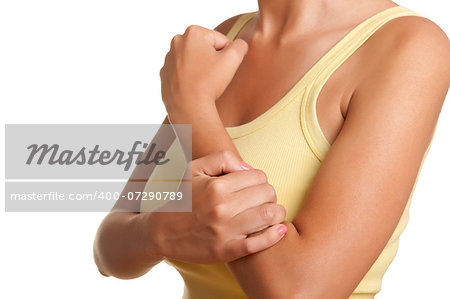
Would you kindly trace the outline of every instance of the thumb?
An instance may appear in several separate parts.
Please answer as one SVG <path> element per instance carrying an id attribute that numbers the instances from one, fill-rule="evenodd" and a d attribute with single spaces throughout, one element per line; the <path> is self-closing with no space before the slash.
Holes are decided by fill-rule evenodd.
<path id="1" fill-rule="evenodd" d="M 218 176 L 227 173 L 243 170 L 249 169 L 250 166 L 242 161 L 237 154 L 229 150 L 217 152 L 213 153 L 192 161 L 192 172 L 193 176 L 197 175 Z"/>
<path id="2" fill-rule="evenodd" d="M 220 51 L 223 56 L 224 57 L 225 57 L 224 61 L 229 65 L 231 63 L 237 70 L 237 68 L 241 63 L 248 50 L 248 44 L 242 39 L 236 39 L 228 44 L 227 46 Z"/>

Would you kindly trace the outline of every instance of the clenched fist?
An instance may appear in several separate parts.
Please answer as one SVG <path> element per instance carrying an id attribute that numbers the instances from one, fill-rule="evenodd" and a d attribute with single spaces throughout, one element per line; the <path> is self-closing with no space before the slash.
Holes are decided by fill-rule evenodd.
<path id="1" fill-rule="evenodd" d="M 232 42 L 220 32 L 193 25 L 188 27 L 183 35 L 176 35 L 172 40 L 170 50 L 166 56 L 165 63 L 160 72 L 162 96 L 168 114 L 194 113 L 204 107 L 210 108 L 215 107 L 215 102 L 224 91 L 232 79 L 248 49 L 247 43 L 239 38 Z"/>
<path id="2" fill-rule="evenodd" d="M 286 213 L 285 208 L 277 203 L 275 191 L 271 185 L 267 182 L 267 178 L 263 171 L 255 169 L 244 169 L 239 158 L 232 151 L 223 151 L 214 153 L 192 161 L 188 166 L 187 173 L 192 173 L 192 212 L 174 212 L 148 213 L 142 214 L 144 225 L 150 231 L 142 237 L 148 240 L 148 244 L 158 244 L 147 248 L 153 248 L 154 252 L 150 252 L 149 256 L 160 256 L 192 263 L 207 263 L 228 262 L 236 259 L 265 249 L 272 246 L 279 241 L 286 232 L 286 228 L 282 223 L 285 219 Z"/>

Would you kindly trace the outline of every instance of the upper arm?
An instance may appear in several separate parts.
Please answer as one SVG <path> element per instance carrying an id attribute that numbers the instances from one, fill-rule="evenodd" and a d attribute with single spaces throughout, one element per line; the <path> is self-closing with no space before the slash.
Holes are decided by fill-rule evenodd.
<path id="1" fill-rule="evenodd" d="M 302 248 L 310 260 L 320 261 L 320 266 L 304 274 L 307 281 L 321 281 L 321 286 L 327 285 L 327 290 L 310 289 L 310 296 L 329 291 L 335 298 L 344 297 L 351 293 L 382 251 L 397 225 L 414 185 L 425 152 L 431 140 L 438 117 L 449 86 L 450 54 L 448 38 L 433 22 L 415 19 L 416 26 L 396 41 L 382 61 L 378 61 L 359 85 L 353 94 L 342 130 L 327 154 L 310 188 L 306 201 L 293 223 L 302 238 L 308 246 Z M 345 272 L 345 280 L 339 278 Z"/>

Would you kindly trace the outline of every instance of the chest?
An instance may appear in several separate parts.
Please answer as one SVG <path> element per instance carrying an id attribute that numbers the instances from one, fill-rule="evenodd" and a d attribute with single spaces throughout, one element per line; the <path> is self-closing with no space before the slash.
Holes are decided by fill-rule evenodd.
<path id="1" fill-rule="evenodd" d="M 286 45 L 253 45 L 249 42 L 249 50 L 233 79 L 223 94 L 216 102 L 219 114 L 225 127 L 233 127 L 248 123 L 262 115 L 285 96 L 294 85 L 298 83 L 337 41 L 336 33 L 325 36 L 305 39 L 294 44 Z M 354 80 L 355 65 L 349 62 L 341 66 L 327 81 L 323 87 L 317 102 L 317 116 L 325 136 L 331 141 L 335 139 L 344 121 L 343 115 L 350 98 Z"/>

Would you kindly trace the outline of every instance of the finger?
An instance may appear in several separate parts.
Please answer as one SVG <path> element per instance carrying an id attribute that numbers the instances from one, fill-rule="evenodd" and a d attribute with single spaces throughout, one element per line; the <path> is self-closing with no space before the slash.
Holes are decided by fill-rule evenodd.
<path id="1" fill-rule="evenodd" d="M 225 180 L 228 186 L 230 186 L 229 191 L 233 192 L 238 191 L 251 186 L 267 183 L 267 177 L 265 173 L 261 170 L 257 169 L 251 169 L 249 170 L 232 172 L 222 176 L 221 175 L 221 179 Z"/>
<path id="2" fill-rule="evenodd" d="M 231 41 L 223 34 L 217 31 L 213 30 L 207 30 L 209 31 L 206 36 L 209 42 L 215 49 L 215 50 L 219 51 L 223 49 L 231 43 Z"/>
<path id="3" fill-rule="evenodd" d="M 286 214 L 285 208 L 283 206 L 273 203 L 265 203 L 258 206 L 245 210 L 233 217 L 230 223 L 230 229 L 231 231 L 246 235 L 254 233 L 259 231 L 271 225 L 279 224 L 285 220 Z"/>
<path id="4" fill-rule="evenodd" d="M 232 42 L 226 47 L 220 51 L 221 55 L 226 58 L 224 59 L 228 65 L 229 64 L 232 63 L 233 67 L 237 68 L 241 63 L 248 50 L 248 44 L 242 39 L 237 39 Z"/>
<path id="5" fill-rule="evenodd" d="M 182 36 L 180 34 L 176 34 L 172 39 L 170 45 L 170 49 L 173 49 L 177 43 L 178 43 L 182 40 Z"/>
<path id="6" fill-rule="evenodd" d="M 206 28 L 196 25 L 192 25 L 188 27 L 187 28 L 184 34 L 186 36 L 192 35 L 196 36 L 196 39 L 200 37 L 201 38 L 202 37 L 206 38 L 207 42 L 213 47 L 217 50 L 221 50 L 222 49 L 230 43 L 230 40 L 223 34 L 217 31 Z"/>
<path id="7" fill-rule="evenodd" d="M 247 238 L 229 241 L 227 244 L 227 252 L 229 252 L 229 261 L 234 260 L 250 254 L 252 254 L 266 249 L 274 245 L 281 240 L 287 231 L 287 227 L 282 224 L 278 224 L 270 227 L 260 234 Z"/>
<path id="8" fill-rule="evenodd" d="M 262 183 L 264 184 L 255 185 L 248 187 L 232 193 L 230 195 L 227 199 L 226 205 L 233 211 L 233 217 L 249 209 L 258 207 L 263 204 L 268 203 L 277 204 L 277 199 L 275 189 L 271 185 L 267 183 Z"/>
<path id="9" fill-rule="evenodd" d="M 240 171 L 246 169 L 241 163 L 242 163 L 241 159 L 233 152 L 229 150 L 224 151 L 216 152 L 194 160 L 192 162 L 192 174 L 197 175 L 216 176 L 236 171 Z"/>

